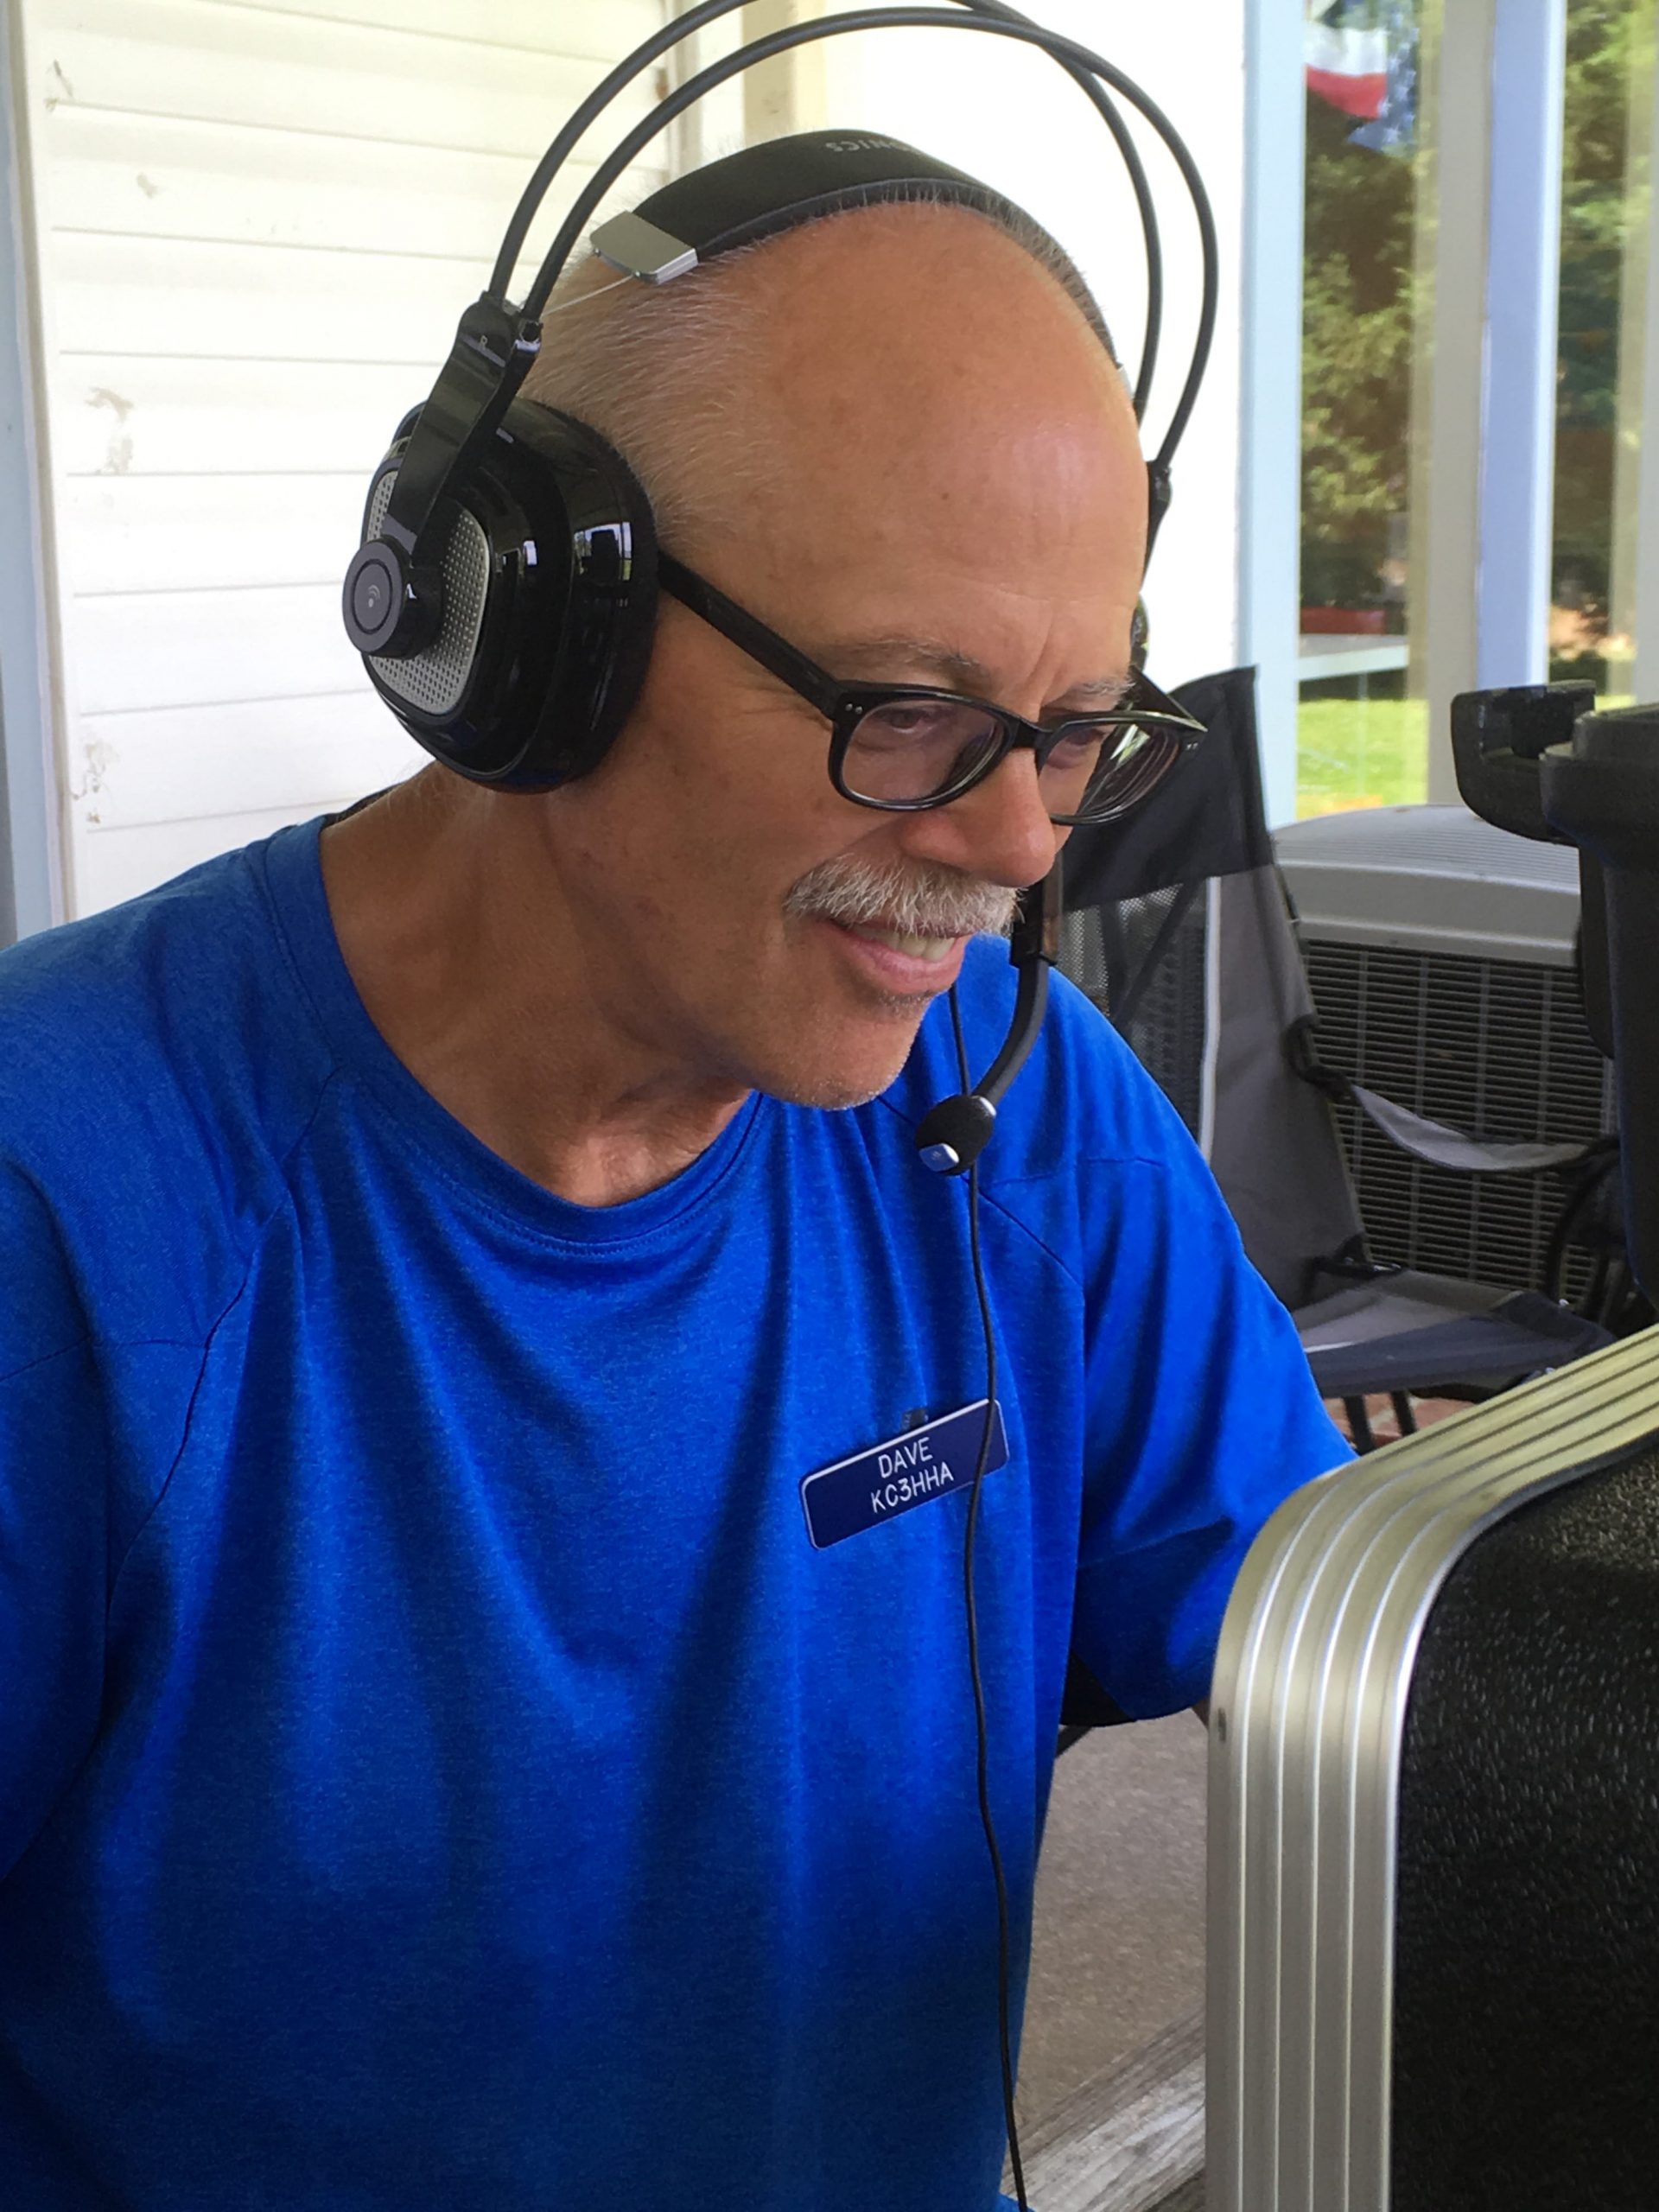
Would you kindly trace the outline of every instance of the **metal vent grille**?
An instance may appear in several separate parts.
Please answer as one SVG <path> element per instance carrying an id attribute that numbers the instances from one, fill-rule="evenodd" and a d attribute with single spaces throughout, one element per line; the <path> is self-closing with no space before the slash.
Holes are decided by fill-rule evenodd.
<path id="1" fill-rule="evenodd" d="M 485 533 L 474 517 L 461 508 L 445 546 L 442 562 L 443 607 L 438 639 L 426 650 L 408 657 L 371 656 L 376 674 L 386 687 L 415 708 L 432 715 L 448 714 L 460 703 L 472 671 L 483 615 L 489 571 L 489 550 Z M 378 535 L 385 518 L 397 472 L 389 468 L 375 486 L 369 511 L 365 539 Z"/>
<path id="2" fill-rule="evenodd" d="M 1281 861 L 1300 865 L 1320 863 L 1338 868 L 1384 870 L 1408 877 L 1441 876 L 1464 882 L 1490 878 L 1556 888 L 1577 904 L 1580 862 L 1575 849 L 1516 838 L 1458 805 L 1409 805 L 1312 817 L 1274 831 L 1274 842 Z M 1408 924 L 1412 918 L 1408 909 L 1400 918 Z"/>
<path id="3" fill-rule="evenodd" d="M 1590 1140 L 1612 1126 L 1611 1073 L 1587 1033 L 1573 973 L 1553 967 L 1330 942 L 1303 946 L 1309 981 L 1319 1016 L 1321 1056 L 1368 1086 L 1431 1117 L 1491 1140 Z M 1351 1107 L 1337 1113 L 1370 1243 L 1376 1258 L 1496 1286 L 1540 1287 L 1548 1242 L 1567 1183 L 1561 1176 L 1465 1176 L 1414 1160 L 1390 1144 Z M 1562 1289 L 1573 1298 L 1588 1285 L 1590 1262 L 1572 1253 Z"/>
<path id="4" fill-rule="evenodd" d="M 1062 922 L 1060 969 L 1117 1026 L 1137 1058 L 1167 1095 L 1191 1133 L 1197 1138 L 1201 1122 L 1206 1008 L 1205 964 L 1207 903 L 1200 890 L 1178 915 L 1173 912 L 1185 889 L 1176 887 L 1109 906 L 1066 913 Z M 1113 1008 L 1133 998 L 1128 1026 L 1116 1020 Z"/>

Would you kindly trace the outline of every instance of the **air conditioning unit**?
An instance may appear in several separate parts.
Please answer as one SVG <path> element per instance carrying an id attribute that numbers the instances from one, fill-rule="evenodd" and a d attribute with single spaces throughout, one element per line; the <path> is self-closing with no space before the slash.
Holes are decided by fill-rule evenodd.
<path id="1" fill-rule="evenodd" d="M 1363 1084 L 1433 1119 L 1491 1140 L 1588 1141 L 1613 1128 L 1612 1077 L 1586 1027 L 1576 971 L 1579 885 L 1577 851 L 1510 836 L 1456 804 L 1381 808 L 1309 818 L 1275 832 L 1276 853 L 1294 906 L 1325 1059 Z M 1338 1114 L 1367 1233 L 1376 1258 L 1476 1281 L 1537 1288 L 1567 1185 L 1561 1176 L 1466 1176 L 1416 1161 L 1397 1149 L 1351 1108 Z M 1571 1255 L 1562 1289 L 1570 1297 L 1586 1287 L 1590 1262 Z"/>

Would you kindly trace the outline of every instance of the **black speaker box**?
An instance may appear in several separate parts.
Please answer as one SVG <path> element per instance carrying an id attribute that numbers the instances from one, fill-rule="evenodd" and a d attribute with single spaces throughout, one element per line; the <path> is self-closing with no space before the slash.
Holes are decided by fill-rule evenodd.
<path id="1" fill-rule="evenodd" d="M 1301 1491 L 1281 1509 L 1246 1560 L 1224 1631 L 1211 1702 L 1208 2212 L 1649 2212 L 1659 2206 L 1659 1331 L 1649 1331 L 1389 1448 Z"/>

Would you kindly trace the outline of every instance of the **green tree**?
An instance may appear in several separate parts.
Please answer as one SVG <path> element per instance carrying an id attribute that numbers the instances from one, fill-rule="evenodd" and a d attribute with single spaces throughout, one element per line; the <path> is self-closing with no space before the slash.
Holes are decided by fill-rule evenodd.
<path id="1" fill-rule="evenodd" d="M 1626 217 L 1627 107 L 1632 52 L 1640 18 L 1632 0 L 1569 0 L 1565 99 L 1561 257 L 1557 395 L 1554 592 L 1557 602 L 1581 609 L 1592 633 L 1605 629 L 1608 599 L 1618 364 L 1619 302 Z"/>
<path id="2" fill-rule="evenodd" d="M 1352 119 L 1310 96 L 1307 111 L 1303 375 L 1303 599 L 1305 603 L 1376 607 L 1390 596 L 1390 518 L 1407 511 L 1416 163 L 1351 143 Z M 1631 58 L 1645 0 L 1568 0 L 1559 353 L 1554 585 L 1557 600 L 1582 608 L 1592 629 L 1605 626 L 1610 551 L 1620 276 L 1625 220 L 1626 111 Z"/>
<path id="3" fill-rule="evenodd" d="M 1411 325 L 1409 298 L 1414 196 L 1413 162 L 1350 143 L 1353 119 L 1310 96 L 1307 102 L 1303 334 L 1302 596 L 1305 603 L 1366 607 L 1384 603 L 1390 518 L 1406 506 Z"/>

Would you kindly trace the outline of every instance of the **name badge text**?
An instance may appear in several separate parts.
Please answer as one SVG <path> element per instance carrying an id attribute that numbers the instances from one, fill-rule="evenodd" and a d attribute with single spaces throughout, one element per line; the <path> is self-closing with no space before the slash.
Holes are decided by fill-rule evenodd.
<path id="1" fill-rule="evenodd" d="M 935 1497 L 971 1487 L 984 1435 L 988 1401 L 982 1400 L 806 1476 L 800 1485 L 810 1539 L 821 1549 L 896 1517 Z M 1008 1454 L 1000 1404 L 990 1407 L 990 1447 L 985 1471 L 987 1475 L 1006 1465 Z"/>

